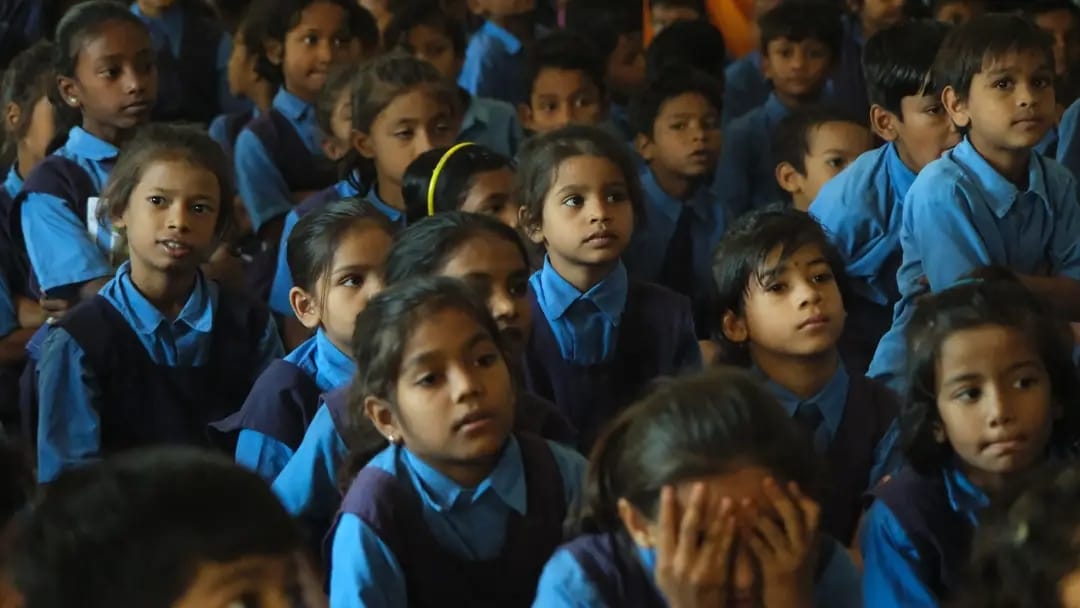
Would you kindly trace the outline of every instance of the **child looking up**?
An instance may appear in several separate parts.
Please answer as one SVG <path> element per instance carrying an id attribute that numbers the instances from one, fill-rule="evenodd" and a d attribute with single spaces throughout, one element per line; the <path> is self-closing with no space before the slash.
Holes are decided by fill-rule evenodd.
<path id="1" fill-rule="evenodd" d="M 777 162 L 776 179 L 782 190 L 789 196 L 794 207 L 806 212 L 824 185 L 839 174 L 860 155 L 871 149 L 873 142 L 871 132 L 862 121 L 854 121 L 843 111 L 825 106 L 810 106 L 798 110 L 781 121 L 773 136 L 772 148 Z"/>
<path id="2" fill-rule="evenodd" d="M 526 51 L 531 47 L 536 35 L 535 15 L 537 0 L 469 0 L 469 10 L 484 21 L 481 27 L 473 34 L 468 46 L 458 83 L 472 95 L 503 100 L 515 106 L 526 101 L 527 84 L 523 78 Z"/>
<path id="3" fill-rule="evenodd" d="M 520 205 L 516 202 L 514 187 L 515 166 L 512 160 L 482 146 L 468 143 L 463 143 L 447 148 L 438 148 L 424 153 L 411 163 L 405 173 L 402 186 L 407 218 L 410 224 L 437 213 L 460 210 L 465 212 L 487 215 L 513 228 L 518 227 L 518 212 Z"/>
<path id="4" fill-rule="evenodd" d="M 605 119 L 608 106 L 604 86 L 604 65 L 600 56 L 594 50 L 590 41 L 573 32 L 559 31 L 540 38 L 529 52 L 526 65 L 526 75 L 529 87 L 527 102 L 517 106 L 521 123 L 528 132 L 545 133 L 572 124 L 598 125 Z"/>

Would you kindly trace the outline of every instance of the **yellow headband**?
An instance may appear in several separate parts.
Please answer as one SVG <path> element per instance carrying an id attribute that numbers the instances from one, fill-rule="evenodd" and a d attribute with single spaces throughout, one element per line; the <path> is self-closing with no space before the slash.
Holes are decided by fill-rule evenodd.
<path id="1" fill-rule="evenodd" d="M 460 149 L 469 146 L 473 145 L 472 142 L 463 142 L 453 146 L 446 151 L 436 165 L 431 177 L 429 184 L 427 200 L 429 217 L 435 215 L 435 192 L 438 179 L 446 164 L 453 154 Z"/>

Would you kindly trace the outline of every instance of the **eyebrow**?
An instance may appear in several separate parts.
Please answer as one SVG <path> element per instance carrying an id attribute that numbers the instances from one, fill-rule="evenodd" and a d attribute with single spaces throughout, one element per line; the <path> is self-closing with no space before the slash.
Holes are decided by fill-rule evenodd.
<path id="1" fill-rule="evenodd" d="M 345 266 L 332 268 L 332 274 L 336 275 L 361 271 L 371 271 L 376 265 L 364 264 L 354 264 Z"/>
<path id="2" fill-rule="evenodd" d="M 418 366 L 426 362 L 441 359 L 441 352 L 436 350 L 432 350 L 423 352 L 408 359 L 402 367 L 404 369 Z M 462 351 L 467 351 L 473 349 L 479 344 L 485 341 L 493 341 L 493 338 L 480 328 L 471 338 L 465 342 Z"/>
<path id="3" fill-rule="evenodd" d="M 965 383 L 982 377 L 982 374 L 974 372 L 967 372 L 946 379 L 942 384 L 944 386 L 952 386 Z M 1025 360 L 1013 364 L 1004 370 L 1004 373 L 1010 373 L 1028 367 L 1039 367 L 1038 363 L 1034 360 Z"/>

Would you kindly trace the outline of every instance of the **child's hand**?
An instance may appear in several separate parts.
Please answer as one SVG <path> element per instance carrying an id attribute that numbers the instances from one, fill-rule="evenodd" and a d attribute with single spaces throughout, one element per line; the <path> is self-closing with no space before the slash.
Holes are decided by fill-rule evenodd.
<path id="1" fill-rule="evenodd" d="M 20 327 L 28 329 L 40 327 L 45 321 L 47 316 L 42 304 L 29 298 L 21 296 L 16 296 L 17 317 Z"/>
<path id="2" fill-rule="evenodd" d="M 680 516 L 678 503 L 673 487 L 665 487 L 662 492 L 659 519 L 659 537 L 657 549 L 656 583 L 670 608 L 699 608 L 721 606 L 726 602 L 730 555 L 736 528 L 731 499 L 707 496 L 704 485 L 699 483 L 692 488 L 688 505 Z"/>
<path id="3" fill-rule="evenodd" d="M 744 531 L 747 544 L 760 563 L 764 605 L 769 608 L 794 608 L 812 605 L 813 583 L 813 551 L 816 546 L 820 507 L 816 502 L 802 495 L 796 483 L 788 483 L 786 492 L 772 479 L 765 479 L 763 492 L 781 519 L 778 523 L 773 514 L 759 513 L 750 528 Z"/>

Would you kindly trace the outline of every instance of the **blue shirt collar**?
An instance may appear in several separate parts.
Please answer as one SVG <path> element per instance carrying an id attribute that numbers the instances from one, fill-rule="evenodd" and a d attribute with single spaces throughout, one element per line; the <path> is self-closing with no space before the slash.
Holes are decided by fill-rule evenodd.
<path id="1" fill-rule="evenodd" d="M 972 523 L 976 524 L 976 513 L 989 505 L 989 496 L 979 488 L 962 472 L 958 466 L 953 465 L 946 468 L 943 472 L 945 487 L 949 503 L 953 510 L 967 517 Z"/>
<path id="2" fill-rule="evenodd" d="M 22 188 L 23 180 L 18 174 L 17 169 L 17 160 L 12 165 L 7 174 L 3 184 L 4 189 L 12 199 L 17 195 Z"/>
<path id="3" fill-rule="evenodd" d="M 523 463 L 519 444 L 514 437 L 510 437 L 499 460 L 489 476 L 474 489 L 464 488 L 427 464 L 406 449 L 402 448 L 404 462 L 414 480 L 422 500 L 437 512 L 449 511 L 455 508 L 459 502 L 466 501 L 462 506 L 466 508 L 491 490 L 505 504 L 522 515 L 526 514 L 527 498 Z"/>
<path id="4" fill-rule="evenodd" d="M 894 142 L 890 142 L 886 154 L 886 170 L 895 195 L 898 200 L 902 201 L 915 180 L 917 174 L 906 166 L 899 155 Z"/>
<path id="5" fill-rule="evenodd" d="M 276 94 L 272 102 L 272 107 L 277 110 L 290 119 L 299 121 L 306 119 L 308 113 L 312 110 L 312 106 L 291 93 L 281 86 Z"/>
<path id="6" fill-rule="evenodd" d="M 523 48 L 521 41 L 513 34 L 507 30 L 489 20 L 486 20 L 481 28 L 481 32 L 498 40 L 504 45 L 510 54 L 515 55 L 519 53 Z"/>
<path id="7" fill-rule="evenodd" d="M 326 384 L 334 388 L 347 384 L 355 371 L 355 362 L 329 340 L 321 327 L 315 336 L 316 348 L 315 359 L 317 374 L 326 380 Z"/>
<path id="8" fill-rule="evenodd" d="M 130 271 L 130 262 L 125 262 L 118 270 L 115 277 L 103 290 L 110 290 L 112 298 L 120 306 L 120 310 L 129 321 L 136 332 L 147 335 L 154 334 L 163 324 L 168 325 L 169 321 L 137 288 L 131 280 Z M 214 299 L 205 279 L 200 272 L 197 276 L 194 288 L 177 317 L 171 324 L 184 323 L 193 330 L 202 333 L 211 333 L 213 325 Z"/>
<path id="9" fill-rule="evenodd" d="M 1002 218 L 1009 212 L 1021 193 L 1015 185 L 995 170 L 978 152 L 970 142 L 970 138 L 966 138 L 952 150 L 952 155 L 954 160 L 966 168 L 980 189 L 985 193 L 988 205 L 998 219 Z M 1050 203 L 1043 166 L 1036 152 L 1031 152 L 1029 161 L 1028 192 L 1034 193 L 1049 207 Z"/>
<path id="10" fill-rule="evenodd" d="M 767 388 L 780 403 L 789 416 L 794 416 L 797 409 L 804 401 L 816 404 L 821 412 L 830 436 L 834 438 L 842 420 L 847 399 L 850 380 L 843 363 L 839 363 L 836 372 L 819 392 L 811 398 L 804 400 L 768 378 L 759 368 L 753 370 L 764 379 Z"/>
<path id="11" fill-rule="evenodd" d="M 781 120 L 789 115 L 791 111 L 782 103 L 773 91 L 769 95 L 763 107 L 764 116 L 767 127 L 770 133 L 778 124 Z"/>
<path id="12" fill-rule="evenodd" d="M 551 266 L 549 258 L 545 255 L 545 262 L 540 274 L 538 299 L 544 307 L 546 315 L 553 320 L 563 317 L 571 306 L 581 300 L 589 300 L 595 305 L 611 324 L 618 325 L 625 306 L 628 290 L 628 276 L 625 266 L 620 261 L 611 273 L 583 294 L 566 280 Z"/>
<path id="13" fill-rule="evenodd" d="M 386 203 L 379 197 L 377 185 L 373 184 L 365 195 L 365 199 L 381 212 L 392 222 L 396 224 L 404 221 L 404 215 L 402 211 Z"/>
<path id="14" fill-rule="evenodd" d="M 354 183 L 354 178 L 355 180 L 357 175 L 354 171 L 353 177 L 343 179 L 337 182 L 334 186 L 335 192 L 342 198 L 349 198 L 359 196 L 359 192 Z"/>
<path id="15" fill-rule="evenodd" d="M 677 222 L 683 208 L 688 207 L 702 220 L 709 221 L 713 220 L 713 210 L 716 197 L 707 181 L 703 182 L 691 195 L 685 202 L 673 197 L 662 189 L 649 165 L 642 160 L 639 170 L 639 175 L 648 203 L 654 207 L 673 222 Z"/>
<path id="16" fill-rule="evenodd" d="M 119 152 L 118 148 L 111 144 L 102 140 L 86 131 L 79 125 L 70 130 L 64 147 L 75 155 L 95 161 L 102 161 L 116 158 Z"/>
<path id="17" fill-rule="evenodd" d="M 467 105 L 466 110 L 463 116 L 460 128 L 458 133 L 466 133 L 471 129 L 478 126 L 482 127 L 488 124 L 491 120 L 491 106 L 485 103 L 481 102 L 478 98 L 466 96 L 464 101 Z"/>

